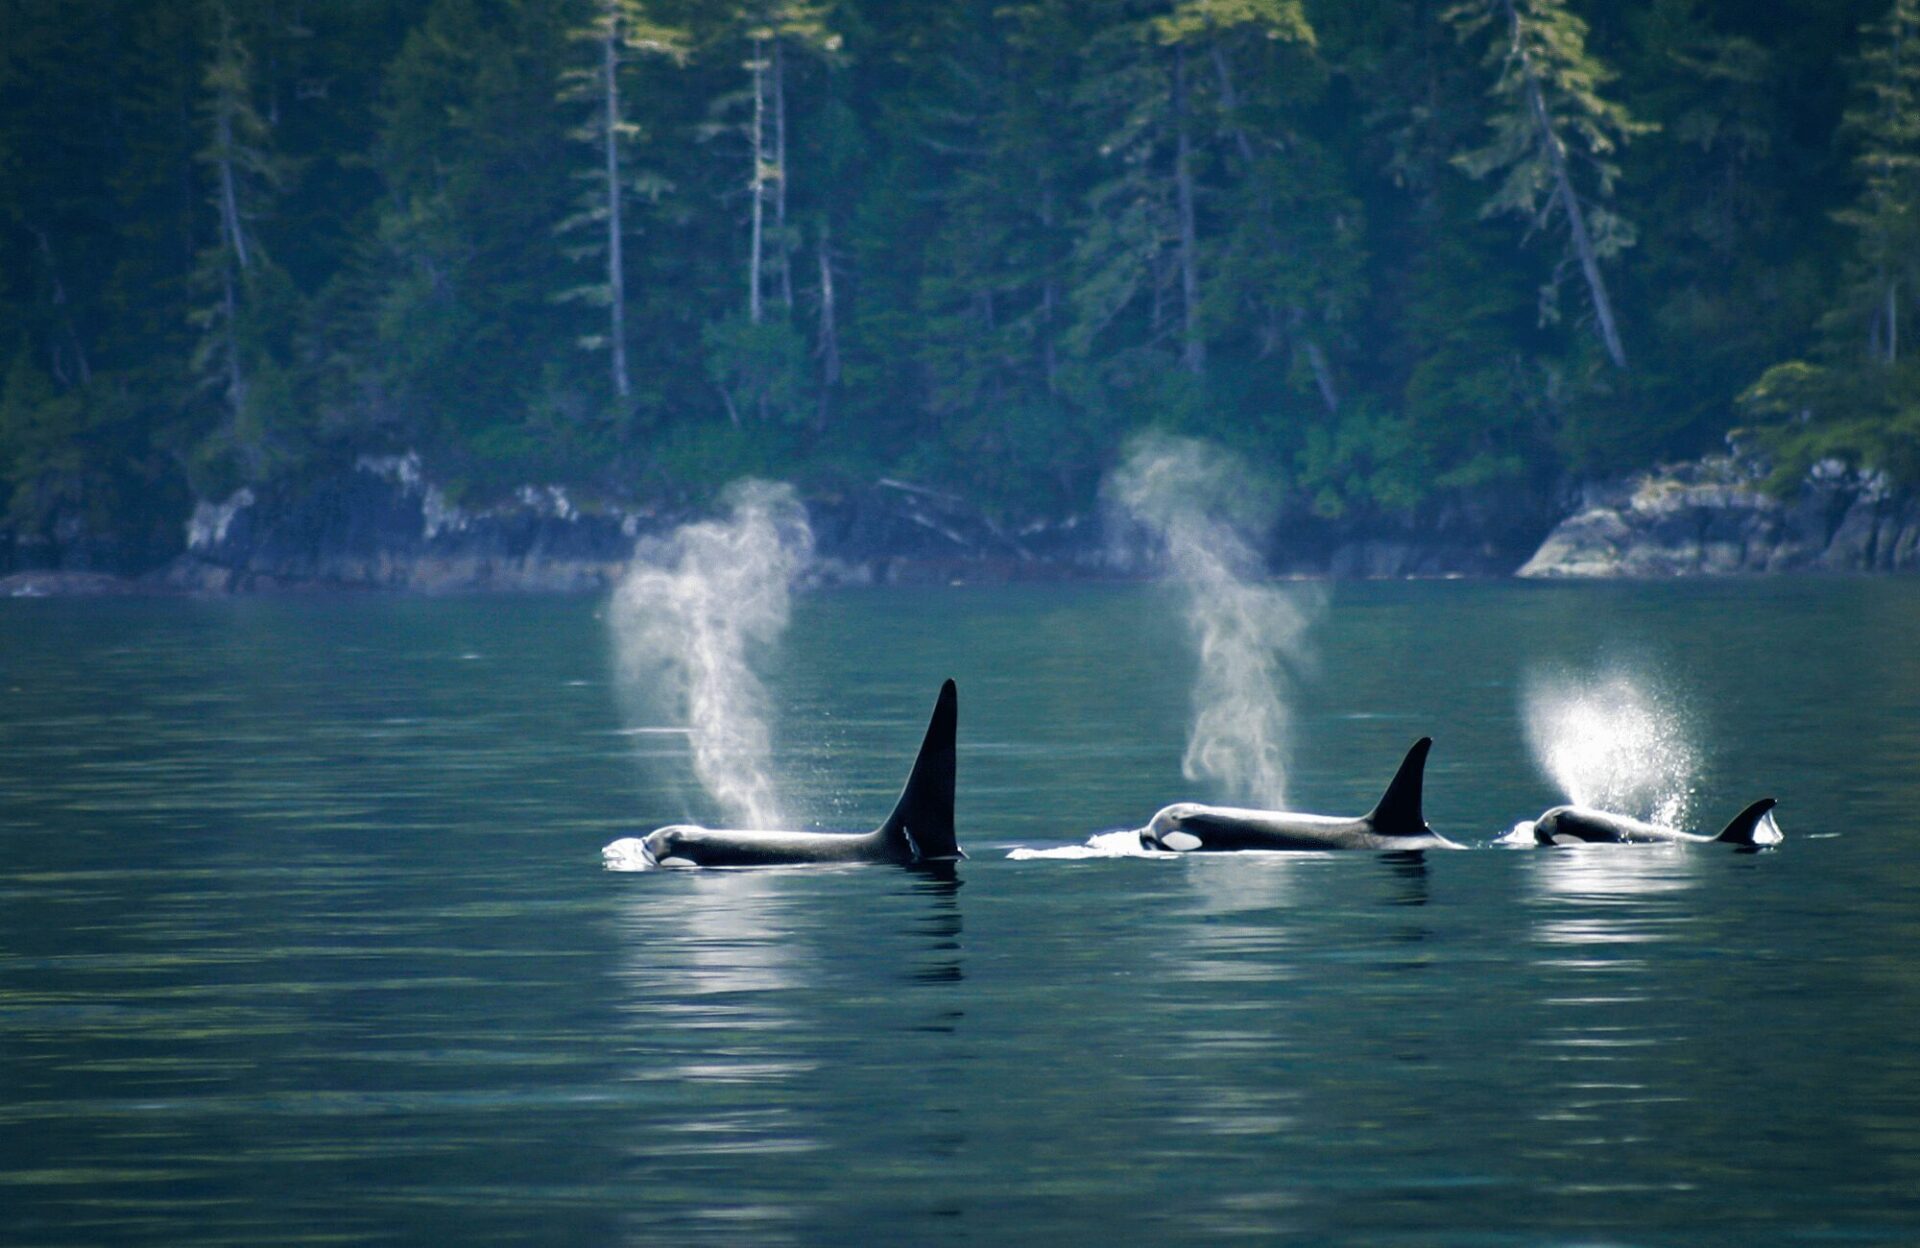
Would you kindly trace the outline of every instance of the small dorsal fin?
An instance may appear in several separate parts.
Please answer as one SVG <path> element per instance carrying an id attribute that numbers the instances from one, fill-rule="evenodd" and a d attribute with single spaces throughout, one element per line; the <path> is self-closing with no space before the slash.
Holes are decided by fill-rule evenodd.
<path id="1" fill-rule="evenodd" d="M 947 861 L 965 857 L 956 840 L 954 817 L 956 768 L 957 692 L 953 679 L 943 682 L 923 743 L 896 806 L 879 830 L 887 839 L 900 838 L 911 861 Z"/>
<path id="2" fill-rule="evenodd" d="M 1432 741 L 1431 737 L 1423 737 L 1413 744 L 1386 790 L 1374 808 L 1365 818 L 1375 832 L 1385 835 L 1419 836 L 1431 834 L 1422 814 L 1423 772 Z"/>
<path id="3" fill-rule="evenodd" d="M 1715 839 L 1720 842 L 1749 846 L 1757 844 L 1755 838 L 1760 822 L 1777 804 L 1776 798 L 1768 797 L 1754 802 L 1740 812 Z"/>

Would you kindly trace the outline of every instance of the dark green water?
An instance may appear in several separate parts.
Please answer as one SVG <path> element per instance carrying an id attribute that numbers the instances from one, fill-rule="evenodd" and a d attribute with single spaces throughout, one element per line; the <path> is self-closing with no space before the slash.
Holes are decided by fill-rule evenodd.
<path id="1" fill-rule="evenodd" d="M 1920 1222 L 1920 583 L 1830 581 L 1656 586 L 1399 585 L 1337 588 L 1314 635 L 1318 666 L 1298 692 L 1293 794 L 1300 806 L 1349 814 L 1369 805 L 1412 737 L 1433 733 L 1429 820 L 1477 850 L 1400 863 L 1376 855 L 1015 862 L 1008 848 L 1067 843 L 1199 793 L 1178 776 L 1192 666 L 1173 602 L 1155 590 L 1099 588 L 836 593 L 805 598 L 770 673 L 789 807 L 847 827 L 877 821 L 900 782 L 940 676 L 960 679 L 960 834 L 974 855 L 949 882 L 888 868 L 614 874 L 599 869 L 602 843 L 703 810 L 668 736 L 624 734 L 598 602 L 317 598 L 219 602 L 0 602 L 0 1243 L 1066 1244 L 1264 1242 L 1429 1245 L 1914 1244 Z M 1787 839 L 1775 852 L 1487 849 L 1558 796 L 1530 764 L 1517 703 L 1530 669 L 1622 661 L 1687 708 L 1703 823 L 1774 792 Z"/>

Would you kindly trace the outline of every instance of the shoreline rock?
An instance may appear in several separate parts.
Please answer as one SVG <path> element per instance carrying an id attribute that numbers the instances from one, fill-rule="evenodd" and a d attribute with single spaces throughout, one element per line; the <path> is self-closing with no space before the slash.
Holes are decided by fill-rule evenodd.
<path id="1" fill-rule="evenodd" d="M 272 592 L 311 588 L 386 590 L 432 594 L 604 592 L 622 577 L 638 541 L 695 518 L 693 512 L 576 500 L 564 485 L 527 485 L 485 506 L 456 503 L 423 475 L 417 456 L 362 457 L 353 469 L 291 491 L 243 489 L 224 501 L 197 503 L 183 553 L 147 578 L 157 589 L 187 593 Z M 884 479 L 862 490 L 806 499 L 819 555 L 806 577 L 812 585 L 988 583 L 1100 576 L 1100 552 L 1078 519 L 1031 525 L 1011 534 L 960 498 L 898 480 Z"/>
<path id="2" fill-rule="evenodd" d="M 1263 539 L 1267 572 L 1289 579 L 1565 578 L 1655 578 L 1797 572 L 1900 572 L 1920 570 L 1920 497 L 1834 463 L 1820 465 L 1794 495 L 1781 499 L 1760 489 L 1765 465 L 1729 454 L 1585 486 L 1557 518 L 1546 500 L 1519 490 L 1435 500 L 1411 513 L 1319 518 L 1295 500 Z M 692 510 L 585 498 L 558 484 L 531 484 L 482 503 L 454 498 L 427 477 L 417 455 L 362 457 L 351 467 L 305 483 L 251 487 L 221 501 L 200 500 L 181 529 L 185 550 L 138 576 L 108 575 L 85 545 L 66 567 L 51 547 L 23 567 L 15 543 L 14 575 L 0 580 L 0 595 L 208 594 L 358 590 L 435 594 L 604 593 L 624 575 L 637 541 L 698 517 Z M 1157 571 L 1120 524 L 1086 514 L 1007 525 L 960 496 L 899 479 L 883 479 L 805 498 L 816 537 L 816 560 L 805 576 L 808 586 L 991 584 L 1148 579 Z"/>
<path id="3" fill-rule="evenodd" d="M 1760 488 L 1766 466 L 1735 454 L 1674 465 L 1584 489 L 1573 513 L 1557 525 L 1515 575 L 1528 579 L 1657 578 L 1805 572 L 1829 573 L 1906 572 L 1920 570 L 1920 497 L 1893 489 L 1882 474 L 1862 474 L 1832 460 L 1818 465 L 1793 495 L 1780 499 Z"/>
<path id="4" fill-rule="evenodd" d="M 330 588 L 436 593 L 605 592 L 623 575 L 637 541 L 695 518 L 694 512 L 579 500 L 560 485 L 527 485 L 488 505 L 457 504 L 426 477 L 416 456 L 362 457 L 352 469 L 292 491 L 244 490 L 219 503 L 201 501 L 187 526 L 187 550 L 149 579 L 174 592 L 218 593 Z M 805 580 L 812 586 L 972 584 L 1139 579 L 1156 570 L 1097 516 L 1071 515 L 1008 526 L 960 496 L 902 480 L 882 478 L 870 484 L 805 498 L 816 541 L 816 559 Z M 1327 521 L 1298 510 L 1284 516 L 1265 539 L 1268 570 L 1279 577 L 1363 579 L 1508 575 L 1551 517 L 1484 503 L 1477 508 L 1454 501 L 1408 516 Z"/>
<path id="5" fill-rule="evenodd" d="M 198 500 L 181 527 L 184 550 L 134 578 L 72 579 L 98 566 L 82 562 L 63 570 L 58 548 L 39 550 L 35 560 L 48 568 L 21 571 L 20 593 L 37 595 L 121 592 L 197 594 L 355 590 L 442 594 L 606 592 L 623 576 L 637 541 L 696 518 L 693 510 L 584 499 L 559 484 L 530 484 L 483 504 L 453 498 L 426 475 L 418 455 L 362 456 L 349 468 L 308 482 L 248 487 L 222 500 Z M 892 477 L 804 498 L 816 538 L 816 559 L 804 578 L 809 586 L 989 584 L 1147 579 L 1158 571 L 1139 543 L 1100 516 L 1035 517 L 1011 526 L 958 495 Z M 1393 579 L 1508 575 L 1550 521 L 1534 503 L 1440 501 L 1411 515 L 1353 516 L 1332 522 L 1295 505 L 1263 539 L 1268 572 L 1284 579 Z"/>
<path id="6" fill-rule="evenodd" d="M 32 570 L 0 577 L 0 598 L 89 597 L 126 596 L 149 592 L 138 582 L 106 573 L 79 571 Z"/>
<path id="7" fill-rule="evenodd" d="M 483 508 L 460 508 L 424 478 L 417 456 L 362 457 L 352 469 L 293 491 L 242 490 L 221 503 L 199 502 L 188 526 L 186 550 L 153 578 L 169 590 L 204 593 L 247 592 L 313 587 L 442 593 L 467 591 L 576 592 L 603 588 L 617 578 L 649 514 L 616 508 L 582 511 L 561 487 L 524 488 L 511 500 Z"/>

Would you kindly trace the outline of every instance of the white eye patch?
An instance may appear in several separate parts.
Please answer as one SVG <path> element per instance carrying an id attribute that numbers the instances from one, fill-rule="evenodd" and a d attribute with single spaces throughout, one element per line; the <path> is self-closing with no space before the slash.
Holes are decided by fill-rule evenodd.
<path id="1" fill-rule="evenodd" d="M 1199 837 L 1184 831 L 1173 831 L 1162 835 L 1159 840 L 1166 849 L 1182 852 L 1191 851 L 1200 848 L 1203 843 Z"/>

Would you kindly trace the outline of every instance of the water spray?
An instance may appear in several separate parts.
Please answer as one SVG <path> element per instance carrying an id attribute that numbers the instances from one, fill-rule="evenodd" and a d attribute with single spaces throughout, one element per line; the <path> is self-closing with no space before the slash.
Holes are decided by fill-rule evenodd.
<path id="1" fill-rule="evenodd" d="M 1583 679 L 1562 675 L 1529 677 L 1523 698 L 1528 740 L 1538 766 L 1571 802 L 1637 818 L 1668 827 L 1686 828 L 1697 759 L 1680 714 L 1632 674 L 1618 671 Z"/>
<path id="2" fill-rule="evenodd" d="M 732 825 L 752 829 L 776 827 L 780 821 L 771 763 L 771 736 L 765 691 L 751 664 L 756 652 L 776 642 L 788 623 L 792 582 L 812 559 L 813 539 L 806 512 L 789 485 L 749 480 L 732 484 L 722 497 L 730 510 L 727 518 L 684 525 L 665 537 L 643 540 L 615 593 L 609 614 L 622 690 L 631 701 L 685 722 L 696 779 Z"/>
<path id="3" fill-rule="evenodd" d="M 1305 637 L 1325 604 L 1320 591 L 1261 583 L 1261 563 L 1247 535 L 1264 527 L 1272 512 L 1240 463 L 1221 450 L 1195 440 L 1152 435 L 1136 439 L 1124 464 L 1108 480 L 1105 493 L 1124 515 L 1147 534 L 1164 559 L 1168 580 L 1180 589 L 1198 665 L 1183 772 L 1188 781 L 1213 781 L 1225 798 L 1270 808 L 1284 808 L 1292 718 L 1287 697 L 1311 657 Z"/>

